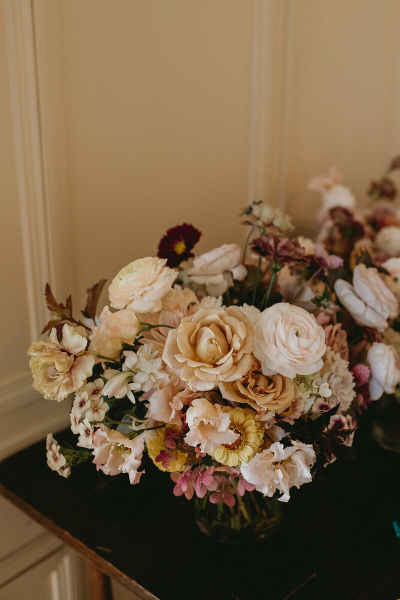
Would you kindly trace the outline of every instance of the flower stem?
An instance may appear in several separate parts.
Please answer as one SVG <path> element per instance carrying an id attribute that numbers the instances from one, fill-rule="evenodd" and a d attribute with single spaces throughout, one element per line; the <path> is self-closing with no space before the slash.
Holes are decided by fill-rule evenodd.
<path id="1" fill-rule="evenodd" d="M 107 361 L 107 362 L 111 362 L 119 364 L 121 364 L 121 361 L 116 360 L 102 355 L 101 354 L 97 354 L 96 356 L 101 359 L 103 359 Z"/>
<path id="2" fill-rule="evenodd" d="M 272 266 L 272 274 L 270 282 L 261 304 L 261 310 L 262 310 L 268 306 L 269 301 L 272 289 L 276 279 L 276 277 L 279 271 L 280 271 L 281 265 L 274 263 Z"/>
<path id="3" fill-rule="evenodd" d="M 250 238 L 253 232 L 253 230 L 251 227 L 250 230 L 245 242 L 243 254 L 242 260 L 243 264 L 244 264 L 247 252 L 247 250 Z"/>
<path id="4" fill-rule="evenodd" d="M 254 306 L 256 297 L 259 280 L 260 276 L 261 264 L 262 259 L 260 255 L 258 262 L 257 270 L 256 274 L 254 291 L 253 292 L 252 303 Z"/>

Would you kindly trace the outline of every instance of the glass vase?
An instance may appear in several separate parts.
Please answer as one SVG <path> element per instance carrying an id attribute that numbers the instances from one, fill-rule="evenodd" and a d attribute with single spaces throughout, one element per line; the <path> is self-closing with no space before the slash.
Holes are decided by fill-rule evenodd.
<path id="1" fill-rule="evenodd" d="M 212 504 L 209 500 L 210 492 L 203 498 L 195 498 L 195 512 L 196 522 L 201 532 L 223 543 L 238 543 L 253 542 L 271 536 L 276 533 L 280 525 L 282 513 L 282 503 L 278 501 L 277 497 L 268 498 L 257 492 L 246 492 L 243 497 L 235 494 L 236 504 L 232 507 L 228 506 L 222 501 L 217 504 Z"/>
<path id="2" fill-rule="evenodd" d="M 394 395 L 384 395 L 378 400 L 374 406 L 374 415 L 372 432 L 373 438 L 382 448 L 394 452 L 400 452 L 400 399 Z"/>

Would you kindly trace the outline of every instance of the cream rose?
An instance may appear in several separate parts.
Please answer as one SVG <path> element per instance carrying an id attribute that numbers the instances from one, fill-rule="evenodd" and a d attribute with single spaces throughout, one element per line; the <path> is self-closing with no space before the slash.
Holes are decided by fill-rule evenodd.
<path id="1" fill-rule="evenodd" d="M 94 357 L 86 352 L 87 340 L 84 334 L 85 330 L 81 327 L 75 328 L 65 322 L 62 332 L 62 341 L 58 342 L 56 329 L 54 327 L 50 334 L 50 342 L 39 341 L 32 344 L 28 352 L 30 359 L 30 366 L 34 380 L 33 385 L 34 389 L 39 392 L 47 399 L 61 402 L 70 394 L 79 390 L 91 374 L 95 361 Z"/>
<path id="2" fill-rule="evenodd" d="M 369 384 L 370 395 L 372 400 L 377 400 L 381 397 L 383 393 L 394 394 L 396 387 L 400 382 L 400 359 L 394 347 L 383 343 L 374 342 L 368 352 L 367 358 L 370 366 L 371 374 L 371 378 Z"/>
<path id="3" fill-rule="evenodd" d="M 375 239 L 375 244 L 378 249 L 394 257 L 400 257 L 400 228 L 395 226 L 389 226 L 387 227 L 383 227 L 378 233 Z"/>
<path id="4" fill-rule="evenodd" d="M 257 411 L 263 413 L 265 420 L 286 411 L 299 396 L 299 391 L 297 386 L 293 380 L 278 374 L 267 377 L 261 371 L 261 366 L 259 362 L 254 359 L 251 367 L 244 377 L 239 379 L 234 382 L 222 383 L 219 386 L 223 398 L 231 401 L 250 404 Z"/>
<path id="5" fill-rule="evenodd" d="M 375 328 L 379 331 L 384 331 L 388 326 L 387 318 L 393 319 L 398 316 L 399 306 L 397 301 L 394 295 L 385 284 L 379 274 L 376 268 L 368 268 L 363 264 L 359 264 L 354 268 L 353 275 L 353 285 L 341 279 L 336 280 L 334 288 L 339 300 L 350 313 L 359 325 Z"/>
<path id="6" fill-rule="evenodd" d="M 246 277 L 247 271 L 243 264 L 241 264 L 241 247 L 237 244 L 226 244 L 218 248 L 212 250 L 194 259 L 193 266 L 188 272 L 189 279 L 200 285 L 205 284 L 207 293 L 213 296 L 218 296 L 224 293 L 229 287 L 233 285 L 233 279 L 242 280 Z"/>
<path id="7" fill-rule="evenodd" d="M 292 379 L 298 374 L 303 375 L 313 374 L 321 368 L 323 364 L 322 357 L 326 351 L 324 330 L 317 322 L 314 316 L 301 308 L 287 303 L 278 303 L 263 311 L 255 327 L 255 347 L 254 354 L 261 363 L 263 375 L 272 375 L 279 373 Z"/>
<path id="8" fill-rule="evenodd" d="M 166 260 L 158 258 L 148 257 L 133 262 L 122 269 L 113 280 L 109 288 L 109 295 L 111 306 L 117 309 L 123 309 L 127 307 L 133 310 L 137 313 L 151 313 L 160 311 L 162 308 L 162 299 L 171 288 L 173 283 L 177 276 L 178 272 L 166 266 Z"/>
<path id="9" fill-rule="evenodd" d="M 232 306 L 226 309 L 218 308 L 205 308 L 201 309 L 193 315 L 184 318 L 178 328 L 169 332 L 163 354 L 163 359 L 170 368 L 181 369 L 180 378 L 187 383 L 190 389 L 194 391 L 200 390 L 205 391 L 215 389 L 221 381 L 234 381 L 244 375 L 249 369 L 252 359 L 251 354 L 254 344 L 254 331 L 247 317 L 236 307 Z"/>

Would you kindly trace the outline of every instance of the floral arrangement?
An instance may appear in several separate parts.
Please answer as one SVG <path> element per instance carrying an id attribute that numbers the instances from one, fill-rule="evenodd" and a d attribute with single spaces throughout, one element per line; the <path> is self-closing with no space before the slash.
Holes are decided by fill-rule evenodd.
<path id="1" fill-rule="evenodd" d="M 107 475 L 127 474 L 132 485 L 138 483 L 144 472 L 141 466 L 145 451 L 158 469 L 170 473 L 174 495 L 208 499 L 213 504 L 234 506 L 246 492 L 256 492 L 288 502 L 291 489 L 312 481 L 318 471 L 341 457 L 350 456 L 358 416 L 371 400 L 394 390 L 400 380 L 400 336 L 395 325 L 399 312 L 397 278 L 364 244 L 365 232 L 377 218 L 360 214 L 353 208 L 343 208 L 344 196 L 348 205 L 351 192 L 339 184 L 339 174 L 333 170 L 328 177 L 314 180 L 312 187 L 323 191 L 322 234 L 317 243 L 302 237 L 289 237 L 294 229 L 288 216 L 259 200 L 244 209 L 242 215 L 248 234 L 244 249 L 229 243 L 196 257 L 192 251 L 202 234 L 188 223 L 169 229 L 158 246 L 158 256 L 135 260 L 117 274 L 108 288 L 109 304 L 97 315 L 97 306 L 105 280 L 88 290 L 88 301 L 80 319 L 74 317 L 70 296 L 64 305 L 57 302 L 47 285 L 46 300 L 52 318 L 43 331 L 49 333 L 49 341 L 34 342 L 29 351 L 34 388 L 50 400 L 62 402 L 72 395 L 71 430 L 77 437 L 76 447 L 58 443 L 50 433 L 47 439 L 48 466 L 66 478 L 74 466 L 88 459 Z M 350 252 L 349 239 L 361 242 Z M 333 192 L 342 199 L 332 199 Z"/>

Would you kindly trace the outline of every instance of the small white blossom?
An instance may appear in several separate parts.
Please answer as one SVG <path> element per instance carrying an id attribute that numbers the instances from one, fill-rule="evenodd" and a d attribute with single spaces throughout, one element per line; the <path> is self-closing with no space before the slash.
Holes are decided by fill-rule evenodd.
<path id="1" fill-rule="evenodd" d="M 52 434 L 48 434 L 46 440 L 46 453 L 47 463 L 50 469 L 57 472 L 60 475 L 66 478 L 70 475 L 71 468 L 67 463 L 65 456 L 60 452 L 60 447 L 57 443 Z"/>
<path id="2" fill-rule="evenodd" d="M 79 425 L 78 429 L 79 437 L 77 445 L 84 448 L 93 449 L 93 432 L 94 434 L 93 428 L 86 417 Z"/>
<path id="3" fill-rule="evenodd" d="M 104 420 L 105 415 L 109 408 L 107 403 L 103 401 L 103 400 L 100 396 L 99 398 L 91 400 L 90 405 L 85 414 L 86 418 L 91 422 L 100 422 Z"/>
<path id="4" fill-rule="evenodd" d="M 70 414 L 71 427 L 71 431 L 75 434 L 79 434 L 79 425 L 81 417 L 81 412 L 74 405 L 73 407 Z"/>
<path id="5" fill-rule="evenodd" d="M 152 344 L 145 344 L 137 351 L 137 357 L 138 359 L 135 365 L 136 373 L 133 378 L 133 382 L 130 387 L 135 391 L 142 391 L 147 392 L 154 388 L 156 388 L 161 380 L 165 379 L 165 372 L 163 372 L 162 359 L 158 356 L 158 352 L 153 350 Z"/>
<path id="6" fill-rule="evenodd" d="M 85 388 L 85 390 L 90 401 L 97 399 L 102 395 L 101 393 L 104 386 L 104 384 L 103 379 L 99 378 L 94 381 L 87 384 Z"/>

